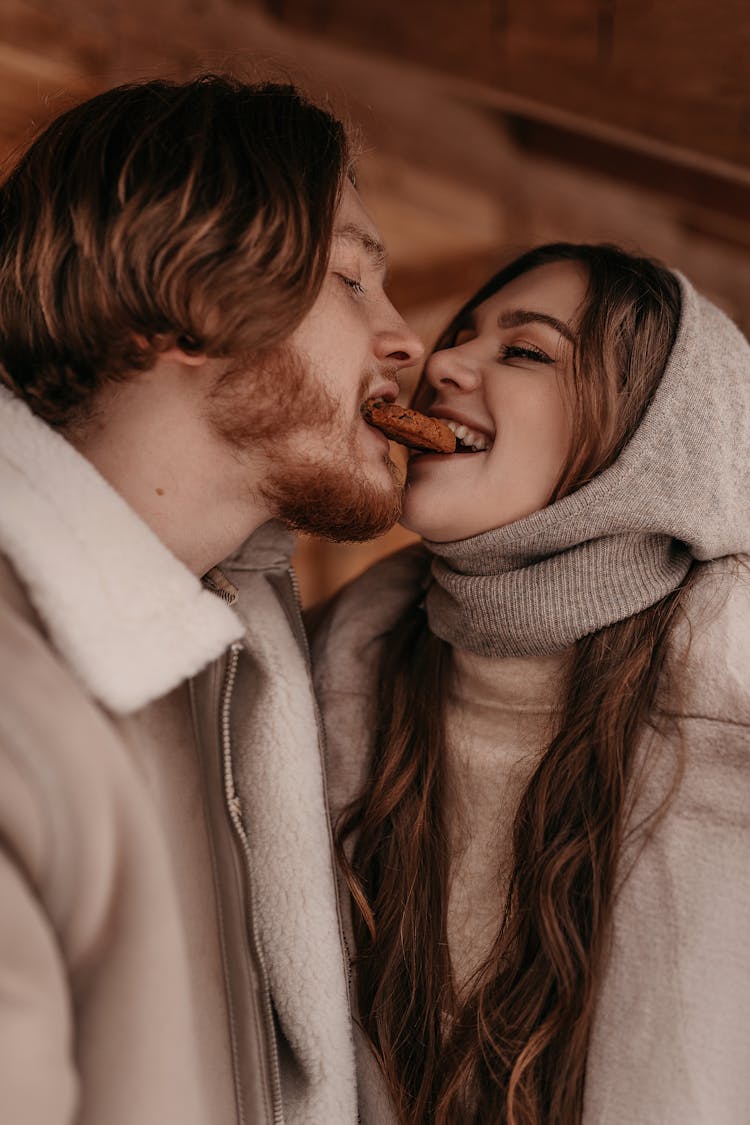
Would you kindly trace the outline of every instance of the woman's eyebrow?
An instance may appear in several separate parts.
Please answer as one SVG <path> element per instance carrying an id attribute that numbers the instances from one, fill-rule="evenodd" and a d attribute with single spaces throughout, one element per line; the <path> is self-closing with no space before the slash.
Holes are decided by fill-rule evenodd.
<path id="1" fill-rule="evenodd" d="M 575 336 L 567 324 L 552 316 L 544 313 L 518 309 L 502 312 L 498 318 L 498 326 L 503 329 L 516 327 L 535 322 L 546 324 L 553 328 L 571 343 L 575 343 Z"/>

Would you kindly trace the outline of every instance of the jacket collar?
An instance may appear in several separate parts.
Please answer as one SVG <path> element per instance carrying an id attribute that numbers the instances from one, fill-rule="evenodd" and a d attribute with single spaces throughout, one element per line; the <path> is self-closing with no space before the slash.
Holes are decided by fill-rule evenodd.
<path id="1" fill-rule="evenodd" d="M 243 634 L 243 626 L 225 601 L 211 592 L 180 562 L 84 457 L 7 389 L 0 387 L 0 548 L 14 568 L 56 648 L 88 690 L 110 710 L 124 714 L 140 709 L 199 671 Z"/>
<path id="2" fill-rule="evenodd" d="M 222 562 L 221 570 L 224 575 L 234 577 L 240 585 L 242 572 L 263 571 L 288 571 L 292 562 L 292 557 L 296 544 L 296 538 L 293 532 L 279 520 L 271 519 L 261 526 L 231 555 Z"/>

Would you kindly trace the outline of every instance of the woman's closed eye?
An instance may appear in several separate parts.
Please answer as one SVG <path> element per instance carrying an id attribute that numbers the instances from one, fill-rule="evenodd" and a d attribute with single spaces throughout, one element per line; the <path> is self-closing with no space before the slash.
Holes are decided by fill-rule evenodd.
<path id="1" fill-rule="evenodd" d="M 546 353 L 540 349 L 530 345 L 504 345 L 500 350 L 499 357 L 501 361 L 519 359 L 546 364 L 552 364 L 556 361 Z"/>

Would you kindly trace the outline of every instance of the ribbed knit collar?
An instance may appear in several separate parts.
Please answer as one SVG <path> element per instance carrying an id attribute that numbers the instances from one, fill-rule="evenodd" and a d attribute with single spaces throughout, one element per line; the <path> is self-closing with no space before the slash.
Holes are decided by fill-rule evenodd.
<path id="1" fill-rule="evenodd" d="M 435 556 L 431 570 L 434 583 L 427 592 L 426 607 L 431 631 L 457 648 L 485 656 L 505 657 L 538 656 L 561 651 L 580 638 L 649 607 L 677 587 L 691 565 L 690 549 L 666 536 L 626 534 L 610 536 L 579 545 L 547 557 L 525 554 L 522 561 L 513 557 L 512 546 L 502 543 L 502 529 L 481 537 L 486 553 L 477 554 L 477 539 L 445 544 L 427 544 Z"/>
<path id="2" fill-rule="evenodd" d="M 586 635 L 649 607 L 678 586 L 694 559 L 708 559 L 750 551 L 750 346 L 730 320 L 681 278 L 682 308 L 677 337 L 661 383 L 634 437 L 614 464 L 575 493 L 513 524 L 461 541 L 425 544 L 433 557 L 426 606 L 432 632 L 459 648 L 485 656 L 523 656 L 556 653 Z"/>

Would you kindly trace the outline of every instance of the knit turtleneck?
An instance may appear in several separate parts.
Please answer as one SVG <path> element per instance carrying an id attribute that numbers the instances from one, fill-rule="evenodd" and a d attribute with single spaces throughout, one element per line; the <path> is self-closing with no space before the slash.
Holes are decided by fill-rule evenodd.
<path id="1" fill-rule="evenodd" d="M 458 650 L 455 654 L 452 688 L 446 700 L 446 781 L 444 815 L 451 856 L 451 871 L 447 910 L 447 937 L 455 984 L 460 994 L 489 953 L 497 936 L 512 867 L 512 834 L 515 811 L 543 750 L 556 731 L 567 672 L 569 654 L 515 659 L 491 659 Z"/>
<path id="2" fill-rule="evenodd" d="M 676 340 L 659 387 L 633 438 L 610 468 L 572 494 L 512 524 L 458 542 L 425 544 L 433 557 L 426 606 L 431 631 L 457 648 L 485 656 L 529 656 L 556 653 L 583 637 L 647 608 L 678 587 L 693 561 L 750 551 L 750 346 L 733 324 L 681 276 L 682 308 Z"/>
<path id="3" fill-rule="evenodd" d="M 583 636 L 645 609 L 676 588 L 690 567 L 690 550 L 664 536 L 615 535 L 579 545 L 548 557 L 525 554 L 523 562 L 514 566 L 512 551 L 505 551 L 501 530 L 482 537 L 482 550 L 477 550 L 477 540 L 428 545 L 436 556 L 431 569 L 436 582 L 427 595 L 427 609 L 431 631 L 458 648 L 484 656 L 537 656 L 559 652 Z"/>

